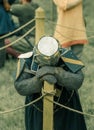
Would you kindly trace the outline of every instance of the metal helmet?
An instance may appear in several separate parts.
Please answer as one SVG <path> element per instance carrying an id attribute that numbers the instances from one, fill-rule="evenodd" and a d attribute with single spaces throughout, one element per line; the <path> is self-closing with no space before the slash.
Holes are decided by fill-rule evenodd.
<path id="1" fill-rule="evenodd" d="M 54 38 L 50 36 L 45 36 L 41 38 L 38 43 L 34 48 L 33 50 L 34 54 L 35 61 L 42 66 L 45 65 L 55 65 L 58 61 L 60 57 L 60 54 L 59 49 L 60 45 L 58 41 Z"/>

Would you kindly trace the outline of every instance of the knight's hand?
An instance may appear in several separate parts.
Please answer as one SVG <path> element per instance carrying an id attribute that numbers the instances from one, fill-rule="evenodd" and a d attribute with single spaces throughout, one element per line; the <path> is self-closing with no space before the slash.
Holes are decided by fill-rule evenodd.
<path id="1" fill-rule="evenodd" d="M 46 81 L 51 84 L 55 84 L 57 81 L 55 77 L 56 76 L 50 75 L 46 75 L 44 76 L 39 80 Z"/>
<path id="2" fill-rule="evenodd" d="M 43 66 L 43 67 L 39 69 L 36 73 L 37 78 L 41 78 L 46 75 L 54 75 L 55 73 L 55 67 L 47 66 Z"/>
<path id="3" fill-rule="evenodd" d="M 63 85 L 60 83 L 62 83 L 64 76 L 64 72 L 63 68 L 59 67 L 47 66 L 43 66 L 43 67 L 39 69 L 36 73 L 36 77 L 40 79 L 42 79 L 48 81 L 50 83 L 58 83 L 59 85 Z M 53 80 L 53 81 L 52 82 L 52 80 Z"/>
<path id="4" fill-rule="evenodd" d="M 73 73 L 65 70 L 61 67 L 55 67 L 49 66 L 45 66 L 41 68 L 37 71 L 36 76 L 36 77 L 40 79 L 41 78 L 43 78 L 43 76 L 48 75 L 53 75 L 56 79 L 57 82 L 56 83 L 61 86 L 63 87 L 63 86 L 69 89 L 79 89 L 81 86 L 83 82 L 84 76 L 82 72 L 83 71 L 78 71 L 77 73 Z"/>

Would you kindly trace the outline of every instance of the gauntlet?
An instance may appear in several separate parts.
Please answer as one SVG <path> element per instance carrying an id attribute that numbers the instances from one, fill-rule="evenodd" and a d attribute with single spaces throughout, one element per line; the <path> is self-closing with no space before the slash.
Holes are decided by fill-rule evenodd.
<path id="1" fill-rule="evenodd" d="M 75 90 L 79 88 L 80 88 L 80 87 L 82 84 L 84 77 L 83 73 L 81 72 L 83 71 L 80 71 L 76 73 L 74 73 L 67 71 L 60 67 L 53 67 L 49 66 L 45 66 L 41 68 L 37 71 L 36 76 L 38 78 L 42 78 L 46 75 L 53 75 L 56 79 L 56 83 L 61 86 L 64 87 L 66 87 L 68 89 Z"/>

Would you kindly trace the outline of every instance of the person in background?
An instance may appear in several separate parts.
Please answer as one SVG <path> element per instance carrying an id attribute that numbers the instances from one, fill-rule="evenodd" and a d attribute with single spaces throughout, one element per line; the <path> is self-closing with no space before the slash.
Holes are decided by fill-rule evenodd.
<path id="1" fill-rule="evenodd" d="M 55 89 L 59 91 L 58 95 L 56 90 L 56 92 L 54 99 L 55 101 L 66 106 L 82 112 L 82 109 L 81 104 L 79 98 L 78 91 L 82 84 L 84 79 L 84 76 L 81 68 L 77 70 L 74 72 L 69 69 L 70 68 L 65 67 L 64 62 L 63 62 L 60 57 L 59 59 L 57 53 L 52 54 L 51 58 L 52 58 L 51 64 L 49 61 L 50 57 L 42 54 L 42 55 L 38 52 L 41 52 L 42 49 L 44 54 L 45 52 L 50 53 L 55 50 L 55 43 L 54 46 L 49 46 L 50 43 L 50 45 L 55 42 L 53 42 L 53 38 L 50 37 L 50 41 L 48 36 L 45 37 L 43 37 L 44 41 L 43 42 L 43 49 L 40 45 L 40 47 L 37 44 L 34 48 L 33 53 L 29 51 L 28 56 L 26 53 L 19 56 L 19 59 L 17 69 L 16 77 L 14 81 L 14 85 L 16 89 L 19 94 L 26 97 L 25 104 L 27 104 L 38 98 L 42 95 L 42 90 L 44 82 L 45 81 L 46 81 L 51 84 L 54 84 L 55 88 Z M 84 116 L 75 112 L 70 111 L 64 108 L 63 108 L 56 105 L 54 107 L 54 127 L 53 125 L 54 130 L 87 130 L 86 127 Z M 43 98 L 32 105 L 29 105 L 29 106 L 25 108 L 25 122 L 26 130 L 42 130 L 43 122 Z M 73 53 L 71 56 L 72 52 L 68 53 L 68 57 L 75 57 Z M 65 48 L 62 48 L 61 54 L 62 56 L 64 51 L 63 49 Z M 42 40 L 42 39 L 42 37 L 39 42 L 40 44 Z M 67 48 L 64 52 L 68 52 Z M 41 49 L 39 50 L 38 51 L 38 46 Z M 76 63 L 76 67 L 80 65 L 77 65 Z M 69 65 L 71 66 L 70 62 Z M 74 66 L 73 69 L 75 68 Z"/>
<path id="2" fill-rule="evenodd" d="M 10 14 L 6 11 L 4 7 L 3 0 L 0 0 L 0 38 L 1 36 L 0 41 L 0 47 L 3 47 L 4 45 L 4 38 L 1 37 L 8 33 L 11 32 L 15 29 L 15 25 Z M 5 50 L 1 50 L 0 53 L 0 68 L 4 66 L 5 61 L 6 57 L 6 51 Z M 8 0 L 11 6 L 15 1 L 16 0 L 14 0 Z"/>
<path id="3" fill-rule="evenodd" d="M 35 15 L 35 9 L 39 8 L 37 7 L 39 6 L 31 1 L 33 0 L 19 0 L 19 3 L 11 5 L 6 1 L 8 0 L 3 0 L 4 2 L 4 6 L 6 10 L 7 11 L 9 12 L 18 18 L 19 22 L 19 25 L 22 26 L 31 20 L 34 19 Z M 32 31 L 31 33 L 26 36 L 26 37 L 22 39 L 17 43 L 11 46 L 6 49 L 7 53 L 13 55 L 15 58 L 16 56 L 17 58 L 20 53 L 24 53 L 32 50 L 34 44 L 35 32 L 36 31 Z M 5 40 L 5 44 L 8 44 L 12 42 L 13 41 L 17 40 L 19 38 L 35 25 L 35 22 L 32 22 L 32 23 L 22 29 L 18 34 L 19 35 L 15 35 Z"/>
<path id="4" fill-rule="evenodd" d="M 85 22 L 83 16 L 83 11 L 82 4 L 83 0 L 53 0 L 53 1 L 57 7 L 57 23 L 54 35 L 55 38 L 59 40 L 59 41 L 62 46 L 62 47 L 66 48 L 71 47 L 71 49 L 75 52 L 73 53 L 78 54 L 79 52 L 80 56 L 81 56 L 84 44 L 87 44 L 88 42 L 86 34 Z"/>

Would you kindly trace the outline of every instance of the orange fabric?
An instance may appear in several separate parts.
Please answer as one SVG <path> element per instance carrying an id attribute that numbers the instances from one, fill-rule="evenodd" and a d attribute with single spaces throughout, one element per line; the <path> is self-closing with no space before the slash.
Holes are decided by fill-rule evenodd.
<path id="1" fill-rule="evenodd" d="M 80 44 L 87 44 L 89 42 L 86 40 L 74 40 L 76 41 L 71 41 L 64 43 L 62 43 L 62 47 L 65 48 L 69 47 L 73 45 Z"/>
<path id="2" fill-rule="evenodd" d="M 69 4 L 74 1 L 74 2 L 77 0 L 54 0 L 54 1 L 57 6 L 57 11 L 58 15 L 57 13 L 58 16 L 57 23 L 55 31 L 54 36 L 60 43 L 63 47 L 64 46 L 68 47 L 75 44 L 84 44 L 88 43 L 86 33 L 84 22 L 82 9 L 82 2 L 74 7 L 68 10 L 63 11 L 65 10 L 64 9 L 65 5 L 64 6 L 60 6 L 60 4 L 64 4 L 66 3 L 66 4 L 70 5 Z M 67 1 L 64 3 L 63 2 L 63 1 Z M 67 8 L 67 5 L 66 6 Z"/>

